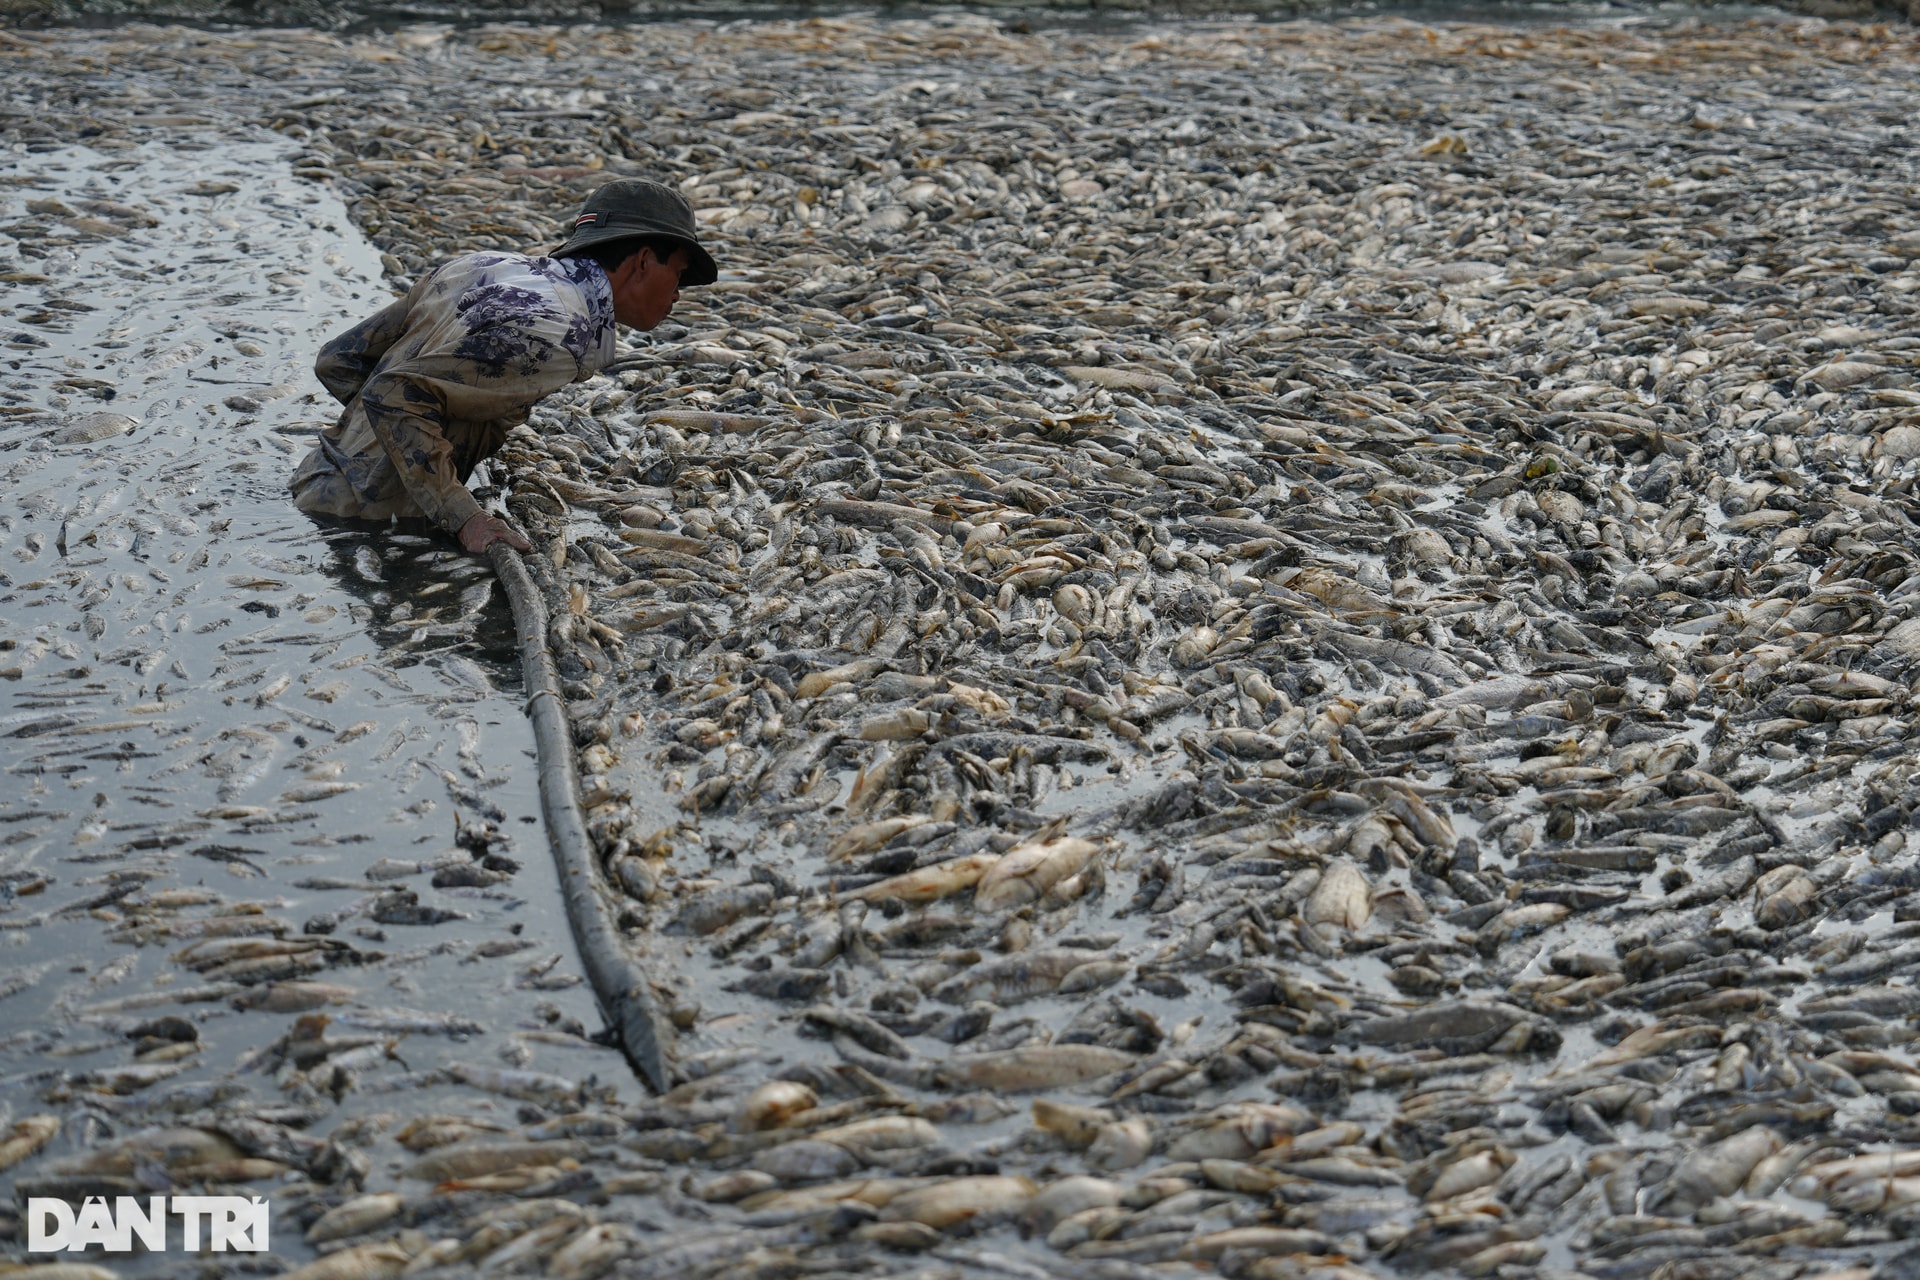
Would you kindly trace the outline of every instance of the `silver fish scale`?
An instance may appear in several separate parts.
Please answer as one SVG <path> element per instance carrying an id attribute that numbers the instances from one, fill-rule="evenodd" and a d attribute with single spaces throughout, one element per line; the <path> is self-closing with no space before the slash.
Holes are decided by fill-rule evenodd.
<path id="1" fill-rule="evenodd" d="M 217 113 L 228 87 L 191 85 L 176 68 L 219 58 L 280 109 L 302 176 L 337 183 L 400 288 L 454 249 L 552 244 L 562 215 L 611 173 L 663 176 L 688 193 L 727 276 L 508 441 L 488 484 L 537 541 L 591 819 L 628 931 L 674 1019 L 685 1086 L 661 1100 L 609 1100 L 546 1056 L 584 1028 L 538 1011 L 500 1061 L 458 1064 L 460 1101 L 368 1146 L 446 1143 L 432 1182 L 381 1182 L 351 1207 L 369 1272 L 455 1261 L 574 1274 L 769 1275 L 799 1268 L 1018 1275 L 1699 1274 L 1809 1274 L 1899 1254 L 1920 1200 L 1911 970 L 1915 550 L 1907 504 L 1920 440 L 1912 32 L 1782 18 L 1554 27 L 1376 21 L 1047 30 L 958 16 L 649 24 L 643 30 L 417 29 L 340 41 L 306 32 L 58 34 L 17 78 L 48 95 L 83 50 L 190 109 Z M 16 519 L 0 552 L 37 576 L 135 529 L 61 489 Z M 395 664 L 473 611 L 457 594 L 404 599 L 402 564 L 345 559 Z M 404 984 L 402 1006 L 332 1033 L 376 1088 L 445 1088 L 384 1041 L 440 1012 Z M 399 1234 L 448 1183 L 500 1199 L 502 1220 L 439 1246 Z M 332 955 L 230 946 L 193 954 L 207 991 Z M 69 574 L 109 653 L 140 614 L 124 579 Z M 481 714 L 463 701 L 436 710 L 457 729 L 394 768 L 448 777 Z M 34 679 L 77 681 L 78 641 L 48 634 L 7 652 Z M 322 938 L 429 905 L 371 883 Z M 245 701 L 292 667 L 238 644 L 220 676 Z M 518 1208 L 577 1190 L 589 1176 L 612 1198 L 590 1221 Z M 431 89 L 403 119 L 363 110 L 400 75 Z M 65 720 L 26 741 L 49 771 L 86 726 Z M 156 363 L 204 360 L 199 337 L 140 338 Z M 564 979 L 540 944 L 513 981 L 533 993 Z M 242 780 L 258 755 L 211 741 L 197 749 Z M 417 702 L 435 683 L 386 673 L 379 699 Z M 171 499 L 207 551 L 220 514 Z M 286 598 L 226 563 L 232 593 Z M 539 1114 L 507 1133 L 498 1099 Z M 428 665 L 474 689 L 454 655 Z M 59 419 L 80 440 L 114 423 Z"/>

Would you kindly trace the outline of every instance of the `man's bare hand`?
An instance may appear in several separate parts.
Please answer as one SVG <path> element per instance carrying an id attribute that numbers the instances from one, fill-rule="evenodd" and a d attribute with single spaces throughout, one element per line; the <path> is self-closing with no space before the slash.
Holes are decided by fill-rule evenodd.
<path id="1" fill-rule="evenodd" d="M 522 552 L 532 551 L 531 543 L 502 519 L 482 512 L 473 516 L 460 528 L 458 539 L 464 549 L 475 554 L 484 554 L 495 541 L 502 541 Z"/>

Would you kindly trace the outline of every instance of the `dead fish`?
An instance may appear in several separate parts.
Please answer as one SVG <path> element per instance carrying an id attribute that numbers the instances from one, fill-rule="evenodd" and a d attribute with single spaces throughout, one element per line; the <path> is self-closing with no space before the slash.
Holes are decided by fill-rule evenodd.
<path id="1" fill-rule="evenodd" d="M 959 1005 L 986 998 L 1004 1005 L 1063 991 L 1076 975 L 1107 962 L 1076 949 L 1022 951 L 1006 958 L 977 965 L 935 988 L 933 995 L 942 1002 Z M 1076 990 L 1104 984 L 1125 973 L 1129 967 L 1121 963 L 1117 973 L 1098 971 L 1098 980 L 1074 986 Z"/>
<path id="2" fill-rule="evenodd" d="M 356 989 L 342 985 L 299 980 L 264 983 L 235 995 L 230 1003 L 237 1009 L 279 1013 L 301 1013 L 330 1005 L 351 1002 L 358 994 Z"/>
<path id="3" fill-rule="evenodd" d="M 412 1258 L 413 1253 L 396 1242 L 378 1242 L 351 1246 L 283 1273 L 294 1280 L 381 1280 L 398 1275 Z"/>
<path id="4" fill-rule="evenodd" d="M 410 1179 L 437 1183 L 459 1179 L 468 1179 L 512 1169 L 552 1165 L 566 1159 L 579 1160 L 587 1151 L 586 1143 L 570 1140 L 527 1142 L 482 1140 L 460 1143 L 436 1149 L 405 1167 L 403 1176 Z"/>
<path id="5" fill-rule="evenodd" d="M 882 902 L 890 899 L 908 903 L 923 903 L 954 895 L 974 887 L 990 868 L 999 861 L 1000 855 L 992 853 L 977 853 L 896 875 L 855 891 L 854 896 L 867 902 Z"/>
<path id="6" fill-rule="evenodd" d="M 989 1175 L 957 1178 L 907 1192 L 889 1201 L 881 1211 L 882 1221 L 914 1221 L 941 1231 L 981 1217 L 1008 1214 L 1021 1209 L 1037 1192 L 1036 1184 L 1027 1177 Z"/>
<path id="7" fill-rule="evenodd" d="M 60 1129 L 59 1118 L 51 1115 L 37 1115 L 15 1122 L 4 1138 L 0 1138 L 0 1169 L 10 1168 L 31 1156 L 43 1147 Z"/>
<path id="8" fill-rule="evenodd" d="M 981 911 L 1005 910 L 1036 900 L 1060 883 L 1077 874 L 1099 853 L 1100 846 L 1087 840 L 1061 835 L 1037 842 L 1029 841 L 1015 846 L 988 867 L 975 886 L 974 906 Z"/>
<path id="9" fill-rule="evenodd" d="M 1041 1045 L 996 1052 L 965 1055 L 942 1064 L 935 1074 L 947 1087 L 1029 1092 L 1083 1084 L 1121 1070 L 1137 1061 L 1133 1054 L 1091 1045 Z"/>
<path id="10" fill-rule="evenodd" d="M 1323 869 L 1313 891 L 1300 906 L 1301 919 L 1310 926 L 1324 925 L 1346 930 L 1357 930 L 1365 926 L 1372 913 L 1371 889 L 1364 875 L 1350 860 L 1337 859 Z"/>
<path id="11" fill-rule="evenodd" d="M 380 1227 L 398 1215 L 405 1204 L 404 1197 L 395 1193 L 378 1193 L 359 1196 L 329 1210 L 308 1227 L 304 1237 L 311 1245 L 352 1237 Z"/>
<path id="12" fill-rule="evenodd" d="M 59 445 L 90 444 L 127 435 L 134 431 L 141 425 L 138 419 L 123 414 L 108 412 L 95 412 L 74 417 L 53 434 L 53 442 Z"/>
<path id="13" fill-rule="evenodd" d="M 1060 1274 L 1202 1264 L 1228 1275 L 1565 1268 L 1626 1274 L 1885 1245 L 1920 1174 L 1897 1163 L 1815 1182 L 1819 1237 L 1685 1162 L 1754 1127 L 1898 1150 L 1910 1096 L 1903 987 L 1860 982 L 1903 966 L 1909 799 L 1914 560 L 1900 535 L 1920 443 L 1907 328 L 1916 256 L 1899 166 L 1860 166 L 1910 115 L 1851 23 L 1555 30 L 1431 22 L 1418 39 L 1362 24 L 1104 34 L 840 17 L 818 24 L 653 25 L 649 48 L 704 105 L 671 123 L 689 201 L 728 248 L 730 271 L 605 377 L 562 390 L 486 467 L 535 543 L 591 831 L 664 1012 L 686 1036 L 683 1092 L 576 1121 L 570 1083 L 497 1080 L 505 1142 L 576 1136 L 696 1170 L 505 1167 L 379 1228 L 431 1268 L 551 1268 L 756 1277 L 938 1246 L 941 1266 Z M 356 780 L 420 836 L 436 821 L 405 790 L 447 769 L 462 810 L 507 806 L 470 647 L 435 650 L 486 575 L 419 582 L 405 541 L 346 568 L 367 598 L 297 604 L 306 571 L 214 524 L 184 453 L 143 474 L 136 431 L 84 488 L 43 488 L 29 447 L 3 554 L 23 606 L 0 669 L 24 693 L 145 700 L 115 676 L 207 682 L 286 721 L 157 780 L 259 788 L 287 736 L 331 737 L 281 705 L 346 704 L 362 675 L 425 688 L 374 659 L 301 685 L 291 653 L 355 641 L 215 634 L 190 589 L 207 570 L 266 627 L 275 608 L 397 628 L 452 701 L 380 743 L 394 777 L 363 777 L 348 753 L 298 758 L 297 785 Z M 418 279 L 472 226 L 512 244 L 545 243 L 556 209 L 550 178 L 495 159 L 549 153 L 554 112 L 585 111 L 637 138 L 632 104 L 597 98 L 631 52 L 600 39 L 502 28 L 485 33 L 487 76 L 445 32 L 395 37 L 427 99 L 397 138 L 347 96 L 300 104 L 306 172 L 339 176 L 399 272 Z M 176 831 L 157 803 L 126 811 L 111 784 L 201 735 L 88 722 L 43 708 L 19 743 L 48 789 L 1 817 L 0 878 L 69 848 L 111 858 L 0 881 L 0 921 L 120 892 L 64 881 L 193 848 L 356 835 L 353 816 L 183 800 L 177 812 L 262 830 L 257 840 Z M 854 1149 L 808 1135 L 875 1118 L 988 1115 L 1025 1079 L 1002 1054 L 1111 1047 L 1136 1032 L 1152 1057 L 1032 1095 L 1056 1107 L 1035 1130 Z M 1027 1206 L 942 1226 L 872 1219 L 882 1204 L 957 1176 L 1112 1177 L 1122 1198 L 1050 1203 L 1029 1257 L 1000 1247 Z M 413 990 L 510 942 L 451 935 L 445 950 L 195 953 L 223 978 L 298 983 L 353 962 Z M 89 372 L 128 388 L 148 364 L 251 379 L 300 339 L 258 324 L 254 354 L 183 335 L 88 348 Z M 18 331 L 44 340 L 89 318 L 50 305 L 96 257 L 101 225 L 63 222 L 62 272 L 16 282 Z M 227 903 L 143 907 L 136 892 L 76 910 L 133 924 L 121 942 L 226 938 Z M 121 32 L 41 41 L 19 74 L 56 87 L 77 58 L 141 67 L 154 51 Z M 654 1196 L 634 1239 L 518 1207 L 591 1189 Z M 1360 1088 L 1372 1123 L 1272 1136 L 1225 1109 L 1259 1094 L 1332 1114 Z M 1100 853 L 1037 894 L 1015 873 L 1060 813 Z M 168 49 L 170 76 L 283 58 L 278 36 Z M 23 153 L 22 176 L 64 196 L 26 219 L 115 218 L 51 160 Z M 862 132 L 911 116 L 940 163 L 875 168 Z M 392 72 L 306 34 L 298 60 L 351 90 Z M 350 1194 L 358 1097 L 347 1094 L 322 1201 Z M 506 1053 L 591 1052 L 559 1021 L 506 1033 Z M 159 1090 L 93 1097 L 77 1078 L 37 1083 L 118 1122 Z M 1569 184 L 1625 219 L 1528 219 Z M 221 200 L 225 239 L 307 217 Z M 1571 1025 L 1597 1040 L 1543 1077 L 1513 1055 L 1552 1050 Z M 1590 146 L 1620 84 L 1636 95 L 1635 127 Z M 1456 122 L 1429 138 L 1379 107 L 1404 99 Z M 42 819 L 65 776 L 107 811 Z M 765 999 L 793 1000 L 799 1040 L 767 1041 Z M 433 156 L 432 217 L 393 167 Z M 46 1027 L 6 1049 L 18 1059 L 82 1046 Z M 478 875 L 451 886 L 477 915 L 509 908 Z M 73 370 L 22 363 L 22 408 Z M 1055 70 L 1092 57 L 1100 83 L 1057 93 Z M 546 947 L 506 983 L 566 980 Z M 1015 1081 L 933 1101 L 976 1066 Z M 116 164 L 129 123 L 85 116 Z M 1819 218 L 1760 189 L 1823 191 Z M 1510 127 L 1461 131 L 1494 95 Z M 1619 1140 L 1625 1122 L 1663 1135 L 1657 1151 Z M 804 171 L 725 159 L 805 153 Z M 1738 145 L 1778 122 L 1793 148 Z M 1622 945 L 1568 955 L 1597 926 Z M 1092 894 L 1117 869 L 1133 902 Z"/>

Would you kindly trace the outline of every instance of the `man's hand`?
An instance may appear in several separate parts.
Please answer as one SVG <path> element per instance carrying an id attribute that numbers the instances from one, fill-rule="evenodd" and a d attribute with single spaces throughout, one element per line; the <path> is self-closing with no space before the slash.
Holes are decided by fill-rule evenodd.
<path id="1" fill-rule="evenodd" d="M 522 552 L 532 551 L 531 543 L 502 519 L 482 512 L 473 516 L 461 528 L 457 537 L 464 549 L 475 554 L 484 554 L 495 541 L 502 541 Z"/>

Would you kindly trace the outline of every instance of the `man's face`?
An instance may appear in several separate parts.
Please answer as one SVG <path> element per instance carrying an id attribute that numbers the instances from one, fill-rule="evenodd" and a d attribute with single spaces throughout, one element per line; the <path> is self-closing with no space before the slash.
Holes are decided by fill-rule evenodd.
<path id="1" fill-rule="evenodd" d="M 683 249 L 676 249 L 666 261 L 656 259 L 651 249 L 644 249 L 623 263 L 610 277 L 615 315 L 618 322 L 638 330 L 651 330 L 667 317 L 678 297 L 682 275 L 689 265 L 689 253 Z"/>

